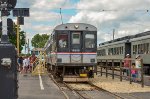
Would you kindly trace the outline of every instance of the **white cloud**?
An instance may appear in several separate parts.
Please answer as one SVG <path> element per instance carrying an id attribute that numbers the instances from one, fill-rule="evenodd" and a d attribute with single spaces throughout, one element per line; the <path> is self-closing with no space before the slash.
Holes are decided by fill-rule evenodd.
<path id="1" fill-rule="evenodd" d="M 37 11 L 33 11 L 35 12 L 31 12 L 31 17 L 30 15 L 31 18 L 29 19 L 36 22 L 37 21 L 51 21 L 58 18 L 60 15 L 57 13 L 51 12 Z"/>
<path id="2" fill-rule="evenodd" d="M 20 7 L 29 7 L 30 9 L 30 16 L 29 18 L 25 18 L 25 24 L 22 28 L 29 36 L 27 37 L 31 38 L 37 33 L 50 33 L 56 25 L 61 24 L 60 16 L 59 11 L 60 8 L 65 9 L 77 9 L 77 14 L 72 16 L 65 14 L 63 14 L 64 21 L 65 20 L 70 20 L 67 22 L 80 22 L 92 24 L 98 28 L 98 42 L 102 42 L 104 41 L 111 40 L 112 38 L 112 32 L 114 28 L 115 30 L 115 38 L 125 36 L 130 34 L 134 34 L 148 30 L 149 30 L 150 22 L 149 24 L 150 18 L 150 12 L 147 13 L 146 10 L 150 8 L 150 0 L 81 0 L 77 3 L 71 1 L 73 0 L 18 0 L 17 6 Z"/>
<path id="3" fill-rule="evenodd" d="M 102 42 L 104 41 L 111 40 L 112 38 L 112 33 L 113 29 L 116 29 L 115 35 L 115 39 L 116 38 L 128 35 L 134 34 L 148 30 L 149 30 L 149 27 L 143 26 L 145 25 L 149 26 L 150 24 L 150 23 L 147 23 L 150 21 L 149 16 L 150 18 L 149 13 L 146 12 L 147 9 L 150 9 L 150 0 L 91 0 L 80 0 L 80 1 L 77 5 L 78 12 L 76 15 L 72 16 L 69 22 L 82 22 L 89 23 L 95 25 L 98 29 L 98 42 Z M 141 24 L 138 24 L 139 23 Z"/>
<path id="4" fill-rule="evenodd" d="M 70 8 L 74 8 L 74 5 L 70 4 L 71 3 L 70 0 L 40 0 L 42 1 L 36 0 L 33 6 L 32 7 L 33 9 L 40 10 L 48 10 L 55 9 L 64 8 L 62 9 L 68 8 L 66 9 Z"/>
<path id="5" fill-rule="evenodd" d="M 31 38 L 37 33 L 50 33 L 52 29 L 53 28 L 57 25 L 62 23 L 61 22 L 60 17 L 59 10 L 61 7 L 64 8 L 71 8 L 75 6 L 71 6 L 70 3 L 71 3 L 70 0 L 19 0 L 17 4 L 17 7 L 22 7 L 20 8 L 25 7 L 30 8 L 30 17 L 25 18 L 25 25 L 22 26 L 22 30 L 24 30 L 26 32 L 30 32 L 30 38 Z M 68 19 L 72 16 L 70 16 L 64 14 L 63 16 L 64 20 Z M 55 11 L 56 10 L 58 11 Z M 52 28 L 49 28 L 50 27 Z"/>

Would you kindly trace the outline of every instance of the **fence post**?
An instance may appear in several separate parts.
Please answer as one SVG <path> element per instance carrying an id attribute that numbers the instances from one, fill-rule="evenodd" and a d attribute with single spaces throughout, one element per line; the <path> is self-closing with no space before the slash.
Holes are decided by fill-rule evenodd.
<path id="1" fill-rule="evenodd" d="M 98 66 L 97 68 L 98 64 L 97 65 L 96 63 L 95 70 L 97 76 L 97 70 Z M 92 68 L 92 70 L 93 70 L 93 69 Z"/>
<path id="2" fill-rule="evenodd" d="M 130 62 L 129 69 L 129 76 L 130 84 L 132 84 L 131 71 L 132 67 L 131 69 L 132 62 Z M 130 60 L 131 60 L 131 59 L 130 58 Z"/>
<path id="3" fill-rule="evenodd" d="M 144 68 L 143 65 L 143 59 L 141 59 L 141 84 L 143 88 L 144 86 L 144 79 L 143 68 Z"/>
<path id="4" fill-rule="evenodd" d="M 112 79 L 114 79 L 114 60 L 112 60 Z"/>
<path id="5" fill-rule="evenodd" d="M 108 64 L 106 59 L 106 69 L 105 67 L 106 71 L 106 77 L 108 77 Z"/>
<path id="6" fill-rule="evenodd" d="M 100 63 L 101 73 L 101 77 L 102 75 L 102 59 Z"/>
<path id="7" fill-rule="evenodd" d="M 66 67 L 64 65 L 63 68 L 62 79 L 63 80 L 65 73 L 65 71 Z"/>
<path id="8" fill-rule="evenodd" d="M 122 60 L 120 60 L 120 81 L 122 81 Z"/>

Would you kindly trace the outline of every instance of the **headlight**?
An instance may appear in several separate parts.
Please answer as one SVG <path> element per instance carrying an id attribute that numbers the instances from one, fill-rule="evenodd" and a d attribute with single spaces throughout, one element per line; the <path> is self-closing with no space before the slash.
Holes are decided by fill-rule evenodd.
<path id="1" fill-rule="evenodd" d="M 59 57 L 57 60 L 58 63 L 61 63 L 62 61 L 61 57 L 60 59 Z"/>
<path id="2" fill-rule="evenodd" d="M 91 63 L 94 63 L 95 61 L 95 59 L 91 59 Z"/>

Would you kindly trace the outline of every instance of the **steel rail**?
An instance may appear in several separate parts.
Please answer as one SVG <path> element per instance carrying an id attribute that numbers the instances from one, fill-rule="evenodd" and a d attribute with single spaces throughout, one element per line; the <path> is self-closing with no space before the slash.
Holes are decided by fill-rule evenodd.
<path id="1" fill-rule="evenodd" d="M 52 80 L 58 87 L 64 95 L 66 99 L 69 99 L 68 95 L 66 94 L 58 83 L 53 77 L 53 76 L 50 72 L 48 76 L 52 79 Z"/>
<path id="2" fill-rule="evenodd" d="M 101 88 L 97 86 L 90 82 L 88 82 L 86 83 L 93 87 L 97 90 L 102 92 L 106 92 L 106 94 L 108 94 L 112 96 L 117 99 L 129 99 L 116 93 L 113 93 L 107 90 Z M 79 91 L 74 89 L 66 83 L 64 82 L 60 83 L 64 85 L 64 87 L 66 87 L 75 94 L 77 94 L 80 98 L 81 99 L 88 99 L 84 97 Z M 59 88 L 62 92 L 66 98 L 66 99 L 70 99 L 69 98 L 65 92 L 63 90 L 56 80 L 53 78 L 51 74 L 49 76 Z M 127 95 L 136 99 L 142 99 L 140 98 L 130 94 Z"/>
<path id="3" fill-rule="evenodd" d="M 127 99 L 127 98 L 120 95 L 116 93 L 113 93 L 107 90 L 101 88 L 97 86 L 90 82 L 87 83 L 89 84 L 97 89 L 97 90 L 107 92 L 107 93 L 113 95 L 114 97 L 115 95 L 117 99 L 119 98 L 122 99 Z M 130 94 L 128 94 L 128 96 L 138 99 L 142 99 L 140 98 Z"/>
<path id="4" fill-rule="evenodd" d="M 66 86 L 67 88 L 71 90 L 71 91 L 76 93 L 80 98 L 81 99 L 87 99 L 77 91 L 72 88 L 64 82 L 63 82 Z"/>

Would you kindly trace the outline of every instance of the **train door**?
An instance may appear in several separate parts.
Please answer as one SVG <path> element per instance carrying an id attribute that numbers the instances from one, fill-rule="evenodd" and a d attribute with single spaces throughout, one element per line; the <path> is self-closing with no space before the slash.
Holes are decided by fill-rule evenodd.
<path id="1" fill-rule="evenodd" d="M 128 54 L 130 54 L 131 57 L 131 43 L 125 43 L 125 56 Z"/>
<path id="2" fill-rule="evenodd" d="M 71 46 L 70 53 L 71 51 L 70 58 L 70 62 L 73 63 L 82 63 L 82 42 L 81 44 L 82 40 L 82 32 L 77 31 L 75 32 L 71 32 Z"/>

